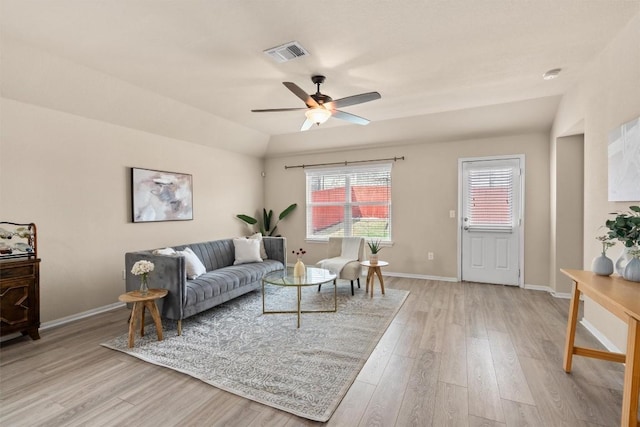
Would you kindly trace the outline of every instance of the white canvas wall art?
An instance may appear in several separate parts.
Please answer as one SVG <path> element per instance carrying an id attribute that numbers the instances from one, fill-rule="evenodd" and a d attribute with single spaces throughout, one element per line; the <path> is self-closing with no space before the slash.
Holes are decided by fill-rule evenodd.
<path id="1" fill-rule="evenodd" d="M 608 154 L 608 201 L 640 201 L 640 117 L 622 125 L 609 133 Z"/>
<path id="2" fill-rule="evenodd" d="M 143 222 L 189 220 L 193 220 L 192 193 L 192 175 L 136 168 L 132 168 L 132 222 Z"/>

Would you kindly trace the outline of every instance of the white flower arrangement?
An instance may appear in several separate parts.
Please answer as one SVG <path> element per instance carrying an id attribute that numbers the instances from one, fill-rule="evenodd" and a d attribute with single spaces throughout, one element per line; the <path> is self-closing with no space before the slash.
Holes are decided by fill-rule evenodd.
<path id="1" fill-rule="evenodd" d="M 140 260 L 135 263 L 132 268 L 131 273 L 138 276 L 139 275 L 145 275 L 145 276 L 149 273 L 154 270 L 154 265 L 152 262 L 145 260 Z"/>

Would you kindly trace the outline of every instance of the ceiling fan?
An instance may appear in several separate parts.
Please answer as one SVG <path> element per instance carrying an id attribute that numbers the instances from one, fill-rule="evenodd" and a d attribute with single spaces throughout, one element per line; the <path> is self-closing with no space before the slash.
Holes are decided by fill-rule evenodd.
<path id="1" fill-rule="evenodd" d="M 306 108 L 253 109 L 252 112 L 279 112 L 288 111 L 305 110 L 306 119 L 301 127 L 301 131 L 305 131 L 310 129 L 314 123 L 319 125 L 325 122 L 332 116 L 355 124 L 364 125 L 368 124 L 370 120 L 337 109 L 340 108 L 371 101 L 382 98 L 378 92 L 369 92 L 333 100 L 331 97 L 320 92 L 320 86 L 325 80 L 325 76 L 319 75 L 313 75 L 311 81 L 318 86 L 315 94 L 308 94 L 296 84 L 291 82 L 283 82 L 283 85 L 306 103 Z"/>

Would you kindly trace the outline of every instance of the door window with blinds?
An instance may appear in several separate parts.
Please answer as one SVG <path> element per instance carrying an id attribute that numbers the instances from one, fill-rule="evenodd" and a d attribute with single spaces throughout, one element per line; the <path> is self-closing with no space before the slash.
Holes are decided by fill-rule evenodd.
<path id="1" fill-rule="evenodd" d="M 391 163 L 381 165 L 353 166 L 325 169 L 306 169 L 306 201 L 307 239 L 327 239 L 332 236 L 349 237 L 361 237 L 391 241 Z"/>
<path id="2" fill-rule="evenodd" d="M 469 170 L 467 174 L 467 198 L 466 225 L 470 231 L 494 231 L 511 232 L 514 227 L 513 202 L 514 178 L 515 168 L 507 166 L 502 167 L 496 167 L 480 168 Z"/>

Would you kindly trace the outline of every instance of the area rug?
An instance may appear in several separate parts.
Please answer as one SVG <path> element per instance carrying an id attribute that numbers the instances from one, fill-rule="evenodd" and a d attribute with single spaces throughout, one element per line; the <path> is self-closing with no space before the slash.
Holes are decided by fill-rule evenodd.
<path id="1" fill-rule="evenodd" d="M 145 326 L 145 337 L 136 336 L 134 349 L 127 348 L 127 334 L 101 345 L 124 352 L 145 361 L 182 372 L 221 389 L 252 400 L 311 420 L 324 422 L 330 418 L 408 295 L 408 291 L 387 289 L 384 296 L 376 292 L 373 298 L 365 294 L 363 289 L 351 297 L 350 287 L 338 285 L 337 313 L 302 313 L 301 328 L 296 329 L 296 314 L 262 314 L 262 291 L 252 292 L 208 311 L 183 321 L 183 334 L 178 336 L 175 322 L 164 320 L 164 340 L 158 343 L 153 325 Z M 266 295 L 267 310 L 295 310 L 296 290 L 269 286 Z M 333 286 L 325 285 L 319 294 L 315 288 L 303 288 L 302 309 L 333 308 Z"/>

